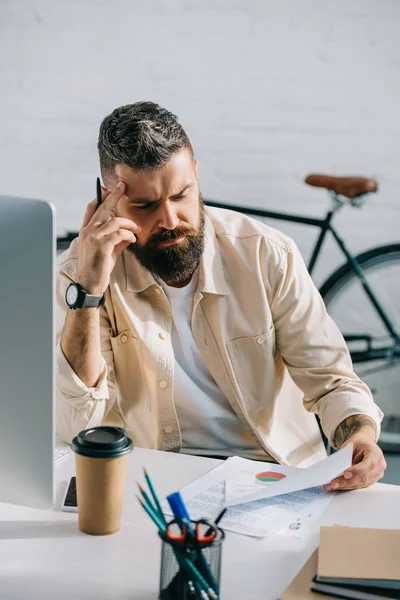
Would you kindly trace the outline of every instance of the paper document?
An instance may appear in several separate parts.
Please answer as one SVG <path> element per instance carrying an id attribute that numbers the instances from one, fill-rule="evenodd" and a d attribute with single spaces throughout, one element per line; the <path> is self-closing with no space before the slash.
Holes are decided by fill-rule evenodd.
<path id="1" fill-rule="evenodd" d="M 303 539 L 303 540 L 307 538 L 309 534 L 312 534 L 315 529 L 314 525 L 319 519 L 334 495 L 331 493 L 323 493 L 320 498 L 316 498 L 313 503 L 308 506 L 306 510 L 301 513 L 299 517 L 292 521 L 283 529 L 278 532 L 280 536 Z"/>
<path id="2" fill-rule="evenodd" d="M 320 486 L 312 489 L 302 490 L 291 493 L 254 501 L 228 508 L 220 524 L 223 529 L 237 533 L 257 537 L 266 537 L 285 530 L 293 531 L 295 536 L 304 535 L 306 523 L 312 521 L 312 516 L 318 517 L 335 495 L 324 492 Z M 192 519 L 204 518 L 215 519 L 225 506 L 225 480 L 239 478 L 243 476 L 254 478 L 261 471 L 273 471 L 287 477 L 292 476 L 299 471 L 306 470 L 270 463 L 248 460 L 238 457 L 232 457 L 196 481 L 185 487 L 181 492 L 185 504 Z M 165 500 L 162 504 L 165 513 L 170 516 L 171 512 L 168 504 Z M 298 533 L 302 527 L 302 534 Z"/>
<path id="3" fill-rule="evenodd" d="M 309 488 L 321 486 L 328 483 L 333 479 L 341 475 L 352 463 L 353 446 L 350 445 L 325 459 L 307 468 L 290 468 L 289 472 L 287 466 L 282 473 L 282 466 L 279 470 L 273 465 L 270 473 L 262 466 L 266 463 L 259 463 L 260 476 L 264 470 L 271 477 L 257 478 L 252 473 L 242 474 L 234 474 L 226 476 L 225 495 L 225 506 L 231 506 L 290 493 Z M 280 470 L 282 479 L 279 480 Z M 233 457 L 239 460 L 246 460 Z"/>

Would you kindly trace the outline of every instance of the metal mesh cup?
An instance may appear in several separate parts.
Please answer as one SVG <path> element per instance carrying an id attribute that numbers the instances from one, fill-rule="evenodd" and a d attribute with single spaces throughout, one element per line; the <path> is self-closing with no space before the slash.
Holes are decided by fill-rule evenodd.
<path id="1" fill-rule="evenodd" d="M 201 592 L 202 588 L 196 580 L 186 570 L 179 561 L 179 556 L 187 556 L 203 576 L 205 571 L 201 568 L 201 563 L 198 558 L 199 548 L 192 547 L 184 552 L 181 544 L 178 544 L 166 538 L 164 534 L 160 533 L 162 541 L 161 556 L 159 600 L 204 600 L 208 597 L 205 591 Z M 224 532 L 217 528 L 217 536 L 211 543 L 206 546 L 202 546 L 201 552 L 208 567 L 209 573 L 205 577 L 210 584 L 209 575 L 210 573 L 219 590 L 220 585 L 222 542 L 224 538 Z M 217 598 L 221 598 L 220 593 Z"/>

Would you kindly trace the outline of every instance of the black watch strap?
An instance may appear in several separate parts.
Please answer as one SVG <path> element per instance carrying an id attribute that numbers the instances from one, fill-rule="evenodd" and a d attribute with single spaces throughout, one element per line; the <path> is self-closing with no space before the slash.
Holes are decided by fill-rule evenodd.
<path id="1" fill-rule="evenodd" d="M 85 292 L 85 298 L 84 302 L 83 307 L 97 307 L 101 306 L 104 302 L 104 294 L 100 296 L 94 295 L 89 294 Z"/>

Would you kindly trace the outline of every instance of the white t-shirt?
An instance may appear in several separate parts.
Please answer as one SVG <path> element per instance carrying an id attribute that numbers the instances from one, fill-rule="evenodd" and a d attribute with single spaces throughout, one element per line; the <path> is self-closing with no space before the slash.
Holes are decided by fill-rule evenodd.
<path id="1" fill-rule="evenodd" d="M 182 438 L 182 452 L 192 454 L 231 456 L 236 454 L 253 459 L 268 459 L 267 455 L 257 444 L 240 420 L 210 374 L 198 349 L 190 325 L 193 306 L 193 301 L 198 281 L 198 271 L 196 271 L 190 283 L 182 288 L 171 287 L 159 281 L 169 299 L 172 313 L 172 342 L 175 360 L 174 371 L 174 401 Z"/>

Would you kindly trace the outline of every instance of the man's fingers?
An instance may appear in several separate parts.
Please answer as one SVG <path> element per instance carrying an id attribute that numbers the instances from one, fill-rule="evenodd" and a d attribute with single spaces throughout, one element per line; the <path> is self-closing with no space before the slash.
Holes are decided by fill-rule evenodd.
<path id="1" fill-rule="evenodd" d="M 97 198 L 90 202 L 87 206 L 81 227 L 82 228 L 86 227 L 89 223 L 95 214 L 98 208 Z M 102 203 L 104 202 L 110 194 L 110 192 L 101 186 Z"/>
<path id="2" fill-rule="evenodd" d="M 118 202 L 124 194 L 126 186 L 124 182 L 119 182 L 115 189 L 107 195 L 91 220 L 92 225 L 96 225 L 106 223 L 110 216 L 112 211 L 116 206 Z M 102 199 L 107 192 L 102 192 Z"/>
<path id="3" fill-rule="evenodd" d="M 365 487 L 369 485 L 374 482 L 376 477 L 378 473 L 378 469 L 371 468 L 369 469 L 364 469 L 349 473 L 346 477 L 344 475 L 335 479 L 329 484 L 331 489 L 355 489 Z M 351 473 L 351 477 L 347 476 Z"/>
<path id="4" fill-rule="evenodd" d="M 362 478 L 369 474 L 375 474 L 385 469 L 387 465 L 382 452 L 380 448 L 375 444 L 370 448 L 364 450 L 362 459 L 360 462 L 353 459 L 353 465 L 345 471 L 344 478 L 348 480 L 361 477 Z"/>
<path id="5" fill-rule="evenodd" d="M 111 193 L 111 192 L 107 190 L 107 189 L 102 186 L 101 187 L 101 195 L 102 203 L 104 202 Z"/>
<path id="6" fill-rule="evenodd" d="M 88 224 L 92 218 L 96 211 L 97 207 L 97 199 L 93 199 L 87 206 L 83 220 L 81 227 L 82 228 L 88 225 Z"/>
<path id="7" fill-rule="evenodd" d="M 125 182 L 120 181 L 117 185 L 105 198 L 102 205 L 105 208 L 109 211 L 115 208 L 116 205 L 120 199 L 124 195 L 126 188 Z M 103 197 L 103 191 L 102 194 Z"/>
<path id="8" fill-rule="evenodd" d="M 115 246 L 114 247 L 114 252 L 118 255 L 131 243 L 133 243 L 129 240 L 124 240 Z"/>
<path id="9" fill-rule="evenodd" d="M 374 471 L 377 466 L 372 459 L 366 460 L 365 458 L 363 461 L 353 466 L 345 471 L 343 475 L 343 479 L 348 480 L 366 477 L 370 473 Z"/>
<path id="10" fill-rule="evenodd" d="M 131 231 L 134 233 L 139 233 L 142 231 L 141 227 L 131 220 L 126 218 L 112 216 L 109 220 L 98 229 L 98 235 L 105 236 L 103 235 L 108 235 L 120 229 L 123 229 Z"/>
<path id="11" fill-rule="evenodd" d="M 382 478 L 386 465 L 382 452 L 377 447 L 369 452 L 366 452 L 363 461 L 354 465 L 345 471 L 344 475 L 335 479 L 329 484 L 323 487 L 327 491 L 334 491 L 358 489 L 371 485 Z"/>
<path id="12" fill-rule="evenodd" d="M 375 473 L 372 473 L 365 478 L 344 479 L 344 477 L 338 478 L 333 481 L 329 484 L 323 487 L 325 491 L 349 491 L 368 487 L 373 484 L 380 480 L 384 476 L 384 471 L 380 471 Z"/>
<path id="13" fill-rule="evenodd" d="M 120 229 L 112 233 L 104 238 L 104 241 L 109 244 L 115 249 L 120 243 L 125 241 L 129 243 L 133 243 L 136 242 L 136 237 L 133 232 L 126 229 Z"/>
<path id="14" fill-rule="evenodd" d="M 330 491 L 349 491 L 363 488 L 368 487 L 369 483 L 364 483 L 350 480 L 351 482 L 342 478 L 336 480 L 330 484 L 324 486 L 324 490 L 329 492 Z"/>

